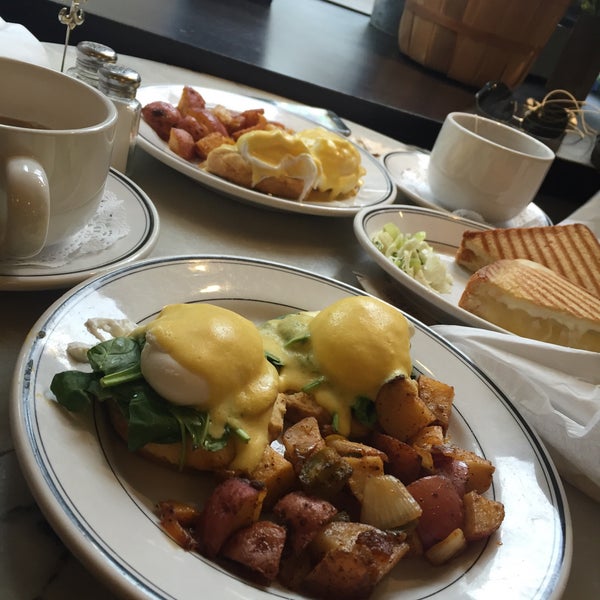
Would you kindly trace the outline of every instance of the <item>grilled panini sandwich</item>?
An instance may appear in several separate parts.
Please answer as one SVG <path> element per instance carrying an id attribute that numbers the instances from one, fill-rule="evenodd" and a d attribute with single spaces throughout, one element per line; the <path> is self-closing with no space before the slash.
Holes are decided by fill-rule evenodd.
<path id="1" fill-rule="evenodd" d="M 524 259 L 503 259 L 482 267 L 471 276 L 459 301 L 459 306 L 472 313 L 505 329 L 521 336 L 574 348 L 600 352 L 600 299 L 539 263 Z"/>
<path id="2" fill-rule="evenodd" d="M 582 224 L 570 224 L 541 227 L 497 229 L 478 231 L 471 230 L 465 231 L 455 258 L 457 263 L 473 272 L 488 264 L 500 259 L 510 259 L 523 258 L 542 264 L 600 299 L 600 244 L 590 229 Z"/>

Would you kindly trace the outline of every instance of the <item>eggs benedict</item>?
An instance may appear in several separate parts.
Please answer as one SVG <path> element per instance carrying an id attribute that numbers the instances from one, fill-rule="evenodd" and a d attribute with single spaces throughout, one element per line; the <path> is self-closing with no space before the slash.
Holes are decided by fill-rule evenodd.
<path id="1" fill-rule="evenodd" d="M 247 472 L 257 464 L 269 442 L 269 426 L 278 392 L 278 375 L 274 366 L 266 360 L 261 336 L 253 323 L 233 311 L 205 303 L 168 305 L 150 322 L 137 328 L 127 337 L 110 340 L 90 349 L 87 356 L 94 373 L 69 372 L 55 376 L 51 388 L 60 402 L 69 408 L 69 396 L 73 391 L 68 373 L 77 373 L 75 384 L 79 390 L 100 400 L 108 398 L 111 417 L 116 429 L 127 441 L 130 448 L 172 463 L 203 469 L 227 468 Z M 87 375 L 89 380 L 82 383 L 81 377 Z"/>
<path id="2" fill-rule="evenodd" d="M 282 392 L 307 391 L 335 418 L 336 428 L 339 433 L 347 436 L 350 432 L 353 413 L 359 399 L 375 400 L 378 391 L 384 383 L 400 375 L 410 376 L 412 369 L 410 350 L 411 325 L 400 312 L 384 302 L 371 297 L 356 296 L 339 300 L 319 312 L 301 312 L 268 321 L 260 327 L 267 353 L 279 363 L 279 387 Z"/>
<path id="3" fill-rule="evenodd" d="M 361 178 L 365 173 L 359 152 L 353 143 L 321 127 L 293 133 L 287 132 L 279 128 L 251 131 L 240 136 L 235 145 L 225 144 L 209 152 L 205 165 L 208 171 L 240 185 L 282 197 L 303 201 L 316 194 L 326 200 L 346 197 L 356 192 L 362 184 Z"/>
<path id="4" fill-rule="evenodd" d="M 102 342 L 88 350 L 87 357 L 92 372 L 68 371 L 54 375 L 51 388 L 60 404 L 71 410 L 81 410 L 95 400 L 107 401 L 112 424 L 131 449 L 171 464 L 203 470 L 230 470 L 249 474 L 261 459 L 266 448 L 281 431 L 283 405 L 281 393 L 308 392 L 331 416 L 337 432 L 349 435 L 358 403 L 374 401 L 381 386 L 399 375 L 410 376 L 412 368 L 410 353 L 411 326 L 398 310 L 375 298 L 359 296 L 342 299 L 318 312 L 299 312 L 268 321 L 259 327 L 233 311 L 206 303 L 166 305 L 154 319 L 134 329 L 131 333 Z"/>

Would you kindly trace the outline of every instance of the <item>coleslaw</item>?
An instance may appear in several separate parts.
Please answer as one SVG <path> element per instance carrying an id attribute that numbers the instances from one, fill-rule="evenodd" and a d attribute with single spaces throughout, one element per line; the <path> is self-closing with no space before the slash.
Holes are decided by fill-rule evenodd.
<path id="1" fill-rule="evenodd" d="M 424 285 L 439 293 L 449 293 L 453 282 L 452 277 L 448 272 L 445 265 L 435 251 L 426 241 L 426 232 L 422 231 L 413 234 L 401 232 L 399 228 L 393 223 L 388 223 L 372 237 L 373 244 L 395 265 L 410 276 Z"/>

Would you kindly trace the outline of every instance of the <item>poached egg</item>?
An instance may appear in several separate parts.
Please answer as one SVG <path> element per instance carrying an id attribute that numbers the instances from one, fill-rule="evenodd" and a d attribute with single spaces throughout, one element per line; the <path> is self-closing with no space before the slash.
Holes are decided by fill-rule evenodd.
<path id="1" fill-rule="evenodd" d="M 166 306 L 154 320 L 143 326 L 139 332 L 145 334 L 145 342 L 141 356 L 141 371 L 148 384 L 167 401 L 177 405 L 189 406 L 210 415 L 210 435 L 221 437 L 227 425 L 241 429 L 249 435 L 249 441 L 236 440 L 236 455 L 231 467 L 250 470 L 260 459 L 268 442 L 268 425 L 278 392 L 278 375 L 274 366 L 266 360 L 262 338 L 257 328 L 251 321 L 228 309 L 204 303 L 176 304 Z"/>
<path id="2" fill-rule="evenodd" d="M 321 127 L 293 133 L 289 133 L 279 129 L 251 131 L 241 136 L 237 142 L 237 148 L 241 156 L 252 166 L 252 185 L 254 186 L 265 178 L 285 176 L 302 180 L 303 186 L 298 200 L 303 201 L 314 189 L 322 193 L 331 200 L 351 193 L 362 184 L 361 177 L 366 173 L 361 164 L 360 153 L 351 142 Z"/>
<path id="3" fill-rule="evenodd" d="M 374 400 L 381 386 L 387 381 L 399 375 L 410 376 L 412 369 L 410 350 L 412 327 L 400 311 L 375 298 L 356 296 L 339 300 L 319 312 L 300 312 L 269 321 L 260 328 L 267 351 L 281 360 L 282 366 L 279 373 L 280 392 L 307 390 L 332 415 L 337 415 L 337 429 L 343 436 L 351 433 L 352 407 L 359 396 Z"/>

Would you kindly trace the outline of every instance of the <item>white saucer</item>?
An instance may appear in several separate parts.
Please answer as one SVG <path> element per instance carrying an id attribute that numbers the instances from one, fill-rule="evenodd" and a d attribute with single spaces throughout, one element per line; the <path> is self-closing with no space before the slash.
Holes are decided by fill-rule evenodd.
<path id="1" fill-rule="evenodd" d="M 426 151 L 411 150 L 405 151 L 400 150 L 390 152 L 382 157 L 382 161 L 396 185 L 411 201 L 420 206 L 446 212 L 450 212 L 442 206 L 434 196 L 429 186 L 427 175 L 427 171 L 429 163 L 429 155 Z M 530 203 L 519 215 L 508 221 L 491 223 L 486 223 L 495 227 L 527 227 L 552 225 L 552 222 L 546 213 L 534 203 Z M 468 215 L 457 212 L 460 216 L 472 218 Z"/>
<path id="2" fill-rule="evenodd" d="M 159 218 L 155 207 L 143 190 L 123 174 L 111 168 L 106 186 L 106 192 L 112 192 L 118 199 L 123 201 L 126 221 L 130 228 L 129 233 L 107 248 L 98 252 L 76 255 L 67 264 L 57 267 L 25 265 L 0 265 L 0 290 L 34 290 L 64 288 L 70 287 L 94 275 L 143 258 L 150 252 L 156 243 L 159 231 Z"/>

